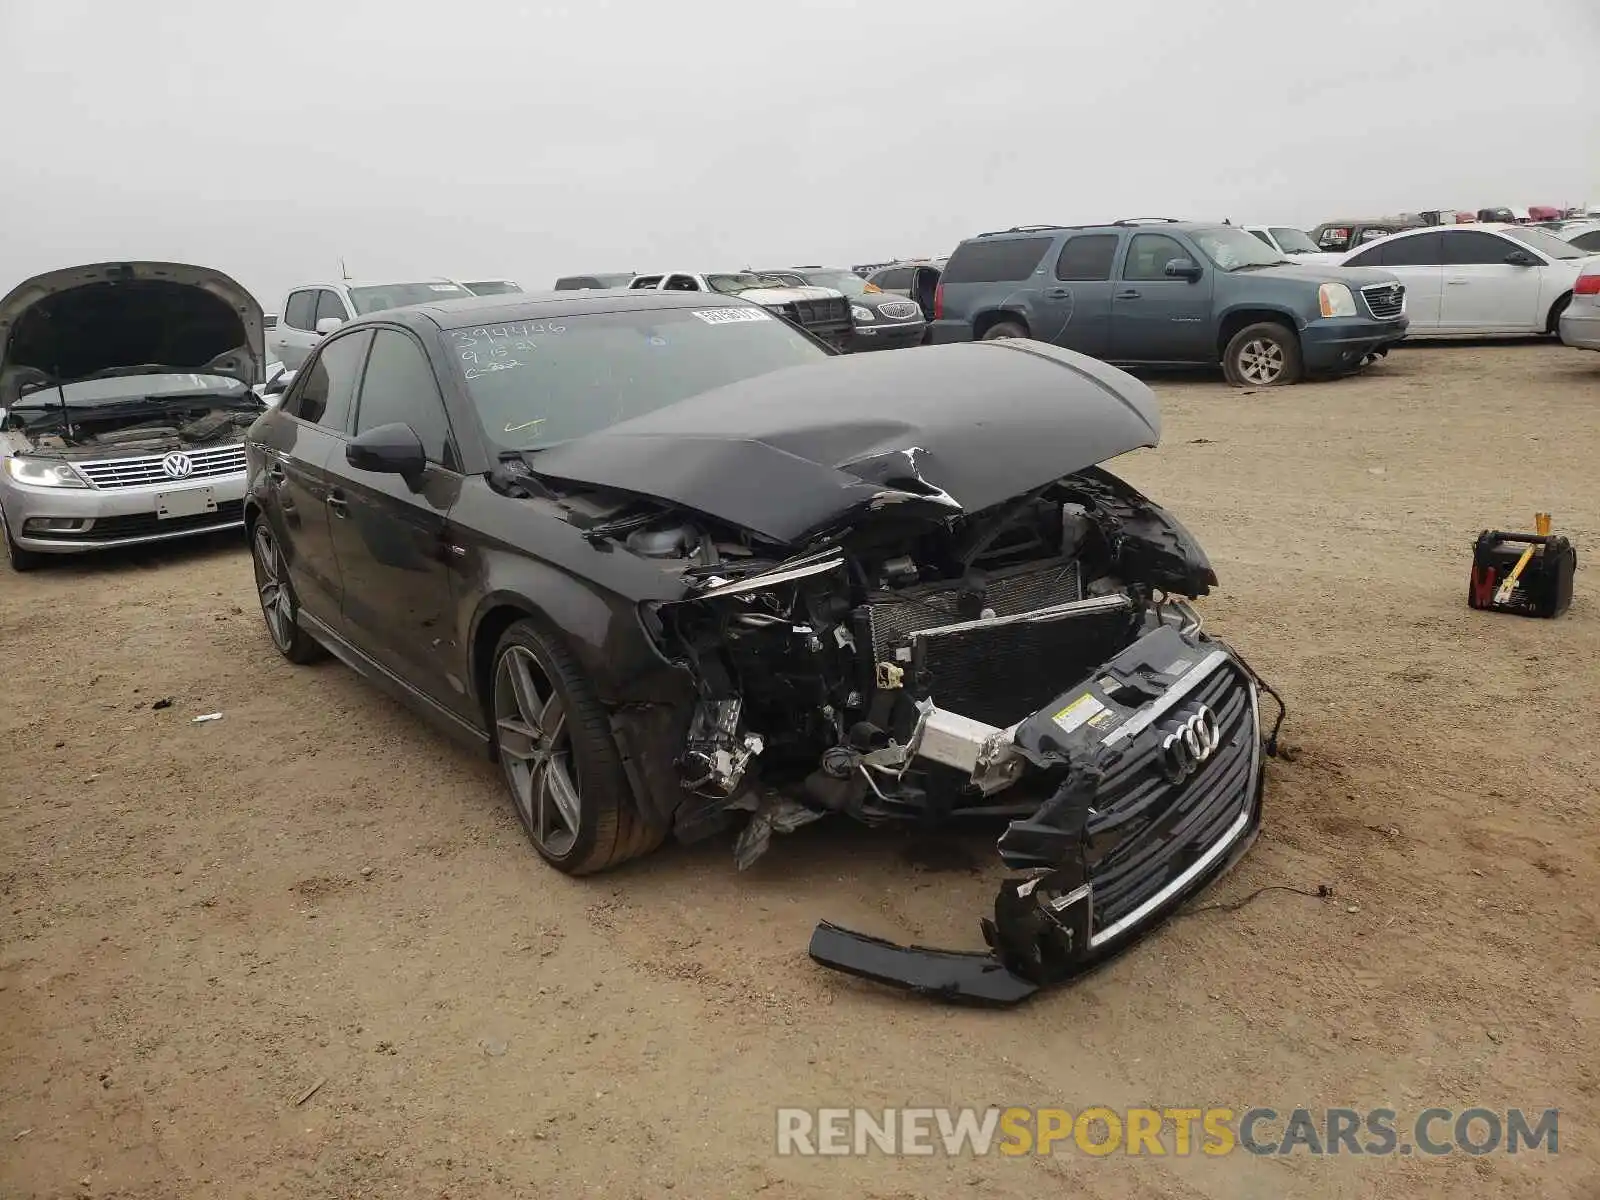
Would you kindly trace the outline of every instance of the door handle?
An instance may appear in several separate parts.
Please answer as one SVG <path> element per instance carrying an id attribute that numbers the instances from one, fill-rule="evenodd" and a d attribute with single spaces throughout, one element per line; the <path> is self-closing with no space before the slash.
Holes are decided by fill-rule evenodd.
<path id="1" fill-rule="evenodd" d="M 1141 294 L 1138 290 L 1132 289 L 1127 289 L 1117 293 L 1114 298 L 1119 299 L 1132 299 L 1139 298 Z"/>
<path id="2" fill-rule="evenodd" d="M 274 484 L 280 484 L 284 482 L 286 478 L 286 473 L 283 467 L 275 461 L 268 464 L 265 470 L 267 476 Z"/>
<path id="3" fill-rule="evenodd" d="M 326 502 L 336 516 L 343 518 L 348 515 L 348 509 L 347 502 L 341 489 L 335 488 L 328 493 Z"/>
<path id="4" fill-rule="evenodd" d="M 1067 288 L 1055 287 L 1047 290 L 1046 294 L 1048 298 L 1067 299 L 1071 297 L 1071 293 Z"/>
<path id="5" fill-rule="evenodd" d="M 1447 280 L 1447 285 L 1454 286 L 1467 285 L 1470 281 L 1465 278 L 1453 278 Z"/>

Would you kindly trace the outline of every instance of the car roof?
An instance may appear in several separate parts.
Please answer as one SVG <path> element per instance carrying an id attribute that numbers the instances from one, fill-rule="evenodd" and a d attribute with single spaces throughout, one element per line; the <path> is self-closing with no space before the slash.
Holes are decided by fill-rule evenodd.
<path id="1" fill-rule="evenodd" d="M 407 278 L 380 280 L 358 280 L 350 279 L 306 282 L 294 285 L 288 290 L 296 291 L 319 287 L 335 289 L 344 288 L 350 289 L 404 286 L 419 284 L 453 284 L 461 286 L 456 280 L 441 276 L 424 276 Z"/>
<path id="2" fill-rule="evenodd" d="M 983 239 L 1000 239 L 1033 237 L 1071 231 L 1133 229 L 1170 229 L 1180 231 L 1221 227 L 1224 223 L 1220 221 L 1194 221 L 1152 217 L 1145 217 L 1106 222 L 1066 224 L 1042 224 L 1013 227 L 1005 230 L 989 231 L 964 239 L 963 244 Z"/>
<path id="3" fill-rule="evenodd" d="M 1501 232 L 1523 228 L 1518 225 L 1500 222 L 1475 222 L 1454 224 L 1416 227 L 1399 230 L 1388 236 L 1392 238 L 1410 237 L 1425 233 L 1458 230 L 1475 230 L 1491 232 Z"/>
<path id="4" fill-rule="evenodd" d="M 609 312 L 747 306 L 752 302 L 719 293 L 636 291 L 599 289 L 590 291 L 547 291 L 433 301 L 357 318 L 348 325 L 395 320 L 402 313 L 421 314 L 443 329 L 485 322 L 536 320 Z"/>

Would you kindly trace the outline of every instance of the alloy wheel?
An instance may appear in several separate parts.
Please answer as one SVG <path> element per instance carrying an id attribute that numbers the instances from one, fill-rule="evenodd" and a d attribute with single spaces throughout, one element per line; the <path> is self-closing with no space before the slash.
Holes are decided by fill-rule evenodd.
<path id="1" fill-rule="evenodd" d="M 1284 371 L 1286 360 L 1282 347 L 1274 341 L 1258 338 L 1247 342 L 1239 351 L 1237 362 L 1239 374 L 1247 382 L 1260 385 L 1269 385 L 1277 381 Z"/>
<path id="2" fill-rule="evenodd" d="M 261 606 L 270 635 L 280 651 L 287 653 L 294 637 L 295 625 L 292 604 L 276 542 L 264 519 L 256 523 L 252 541 L 257 568 L 257 580 Z"/>
<path id="3" fill-rule="evenodd" d="M 531 837 L 548 857 L 560 859 L 571 853 L 577 840 L 581 817 L 579 781 L 563 702 L 549 676 L 529 649 L 514 644 L 507 649 L 497 665 L 493 698 L 499 756 L 521 818 Z"/>

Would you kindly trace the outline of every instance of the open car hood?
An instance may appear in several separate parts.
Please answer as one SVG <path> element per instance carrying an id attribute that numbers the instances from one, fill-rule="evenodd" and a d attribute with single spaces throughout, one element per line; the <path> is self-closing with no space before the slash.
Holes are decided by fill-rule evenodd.
<path id="1" fill-rule="evenodd" d="M 251 387 L 261 382 L 265 362 L 263 313 L 257 301 L 231 277 L 213 269 L 194 265 L 157 262 L 113 262 L 72 267 L 34 276 L 0 299 L 0 408 L 14 401 L 23 385 L 66 383 L 114 370 L 129 374 L 191 372 L 231 377 Z"/>
<path id="2" fill-rule="evenodd" d="M 938 518 L 977 512 L 1133 449 L 1158 444 L 1160 415 L 1152 391 L 1130 375 L 1085 356 L 1030 340 L 946 344 L 904 353 L 831 357 L 727 385 L 593 433 L 524 456 L 534 474 L 552 481 L 591 485 L 675 502 L 787 545 L 876 509 L 918 509 Z"/>

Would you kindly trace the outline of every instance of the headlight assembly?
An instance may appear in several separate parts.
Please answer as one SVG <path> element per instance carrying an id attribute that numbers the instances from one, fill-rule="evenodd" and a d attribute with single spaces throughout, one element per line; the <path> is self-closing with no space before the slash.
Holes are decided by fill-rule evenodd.
<path id="1" fill-rule="evenodd" d="M 39 487 L 84 488 L 89 485 L 72 466 L 63 462 L 20 456 L 16 456 L 6 459 L 7 472 L 13 480 L 26 485 Z"/>
<path id="2" fill-rule="evenodd" d="M 863 324 L 872 323 L 875 319 L 874 313 L 867 307 L 860 305 L 852 305 L 851 312 L 854 321 L 859 324 Z"/>
<path id="3" fill-rule="evenodd" d="M 1348 286 L 1342 283 L 1323 283 L 1319 288 L 1319 304 L 1322 317 L 1336 317 L 1355 316 L 1357 312 L 1353 294 Z"/>

